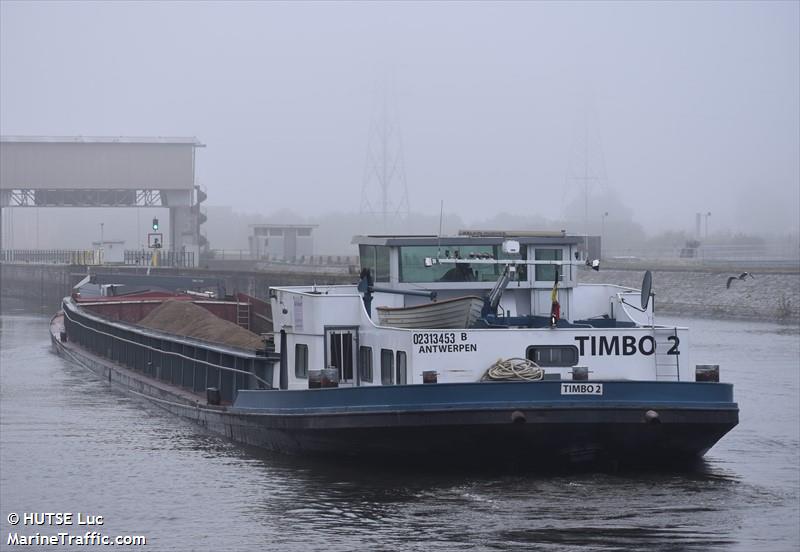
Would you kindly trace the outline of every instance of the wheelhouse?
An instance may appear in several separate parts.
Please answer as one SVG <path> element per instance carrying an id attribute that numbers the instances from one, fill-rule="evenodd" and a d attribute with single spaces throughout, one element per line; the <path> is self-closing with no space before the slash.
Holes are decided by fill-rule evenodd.
<path id="1" fill-rule="evenodd" d="M 484 232 L 451 236 L 357 236 L 353 242 L 358 246 L 362 272 L 369 271 L 369 301 L 363 285 L 276 287 L 271 289 L 275 342 L 285 360 L 287 388 L 308 389 L 310 372 L 322 370 L 332 374 L 340 386 L 362 386 L 420 384 L 434 372 L 438 382 L 477 382 L 498 359 L 524 358 L 543 368 L 547 379 L 598 378 L 677 381 L 690 379 L 686 329 L 653 325 L 652 305 L 640 308 L 640 290 L 611 285 L 579 284 L 580 271 L 588 270 L 581 248 L 584 239 L 561 232 Z M 478 322 L 457 327 L 393 325 L 381 318 L 381 310 L 402 311 L 428 305 L 445 305 L 469 296 L 485 303 Z M 487 312 L 488 300 L 508 271 L 509 275 Z M 552 319 L 554 301 L 560 308 L 557 324 Z"/>

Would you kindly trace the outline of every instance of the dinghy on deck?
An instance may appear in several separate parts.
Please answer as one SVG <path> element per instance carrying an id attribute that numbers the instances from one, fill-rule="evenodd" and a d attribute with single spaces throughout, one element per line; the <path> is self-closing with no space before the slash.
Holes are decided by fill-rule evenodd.
<path id="1" fill-rule="evenodd" d="M 379 306 L 377 309 L 380 325 L 400 328 L 415 329 L 425 328 L 434 329 L 462 329 L 472 327 L 481 316 L 484 300 L 477 296 L 464 296 L 430 303 L 407 307 L 393 307 Z"/>

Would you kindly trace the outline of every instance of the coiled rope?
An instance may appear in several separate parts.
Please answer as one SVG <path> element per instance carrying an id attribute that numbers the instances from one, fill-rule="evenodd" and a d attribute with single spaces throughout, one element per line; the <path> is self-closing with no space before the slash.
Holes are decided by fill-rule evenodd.
<path id="1" fill-rule="evenodd" d="M 544 370 L 531 360 L 520 358 L 514 358 L 504 359 L 500 358 L 491 366 L 487 370 L 480 380 L 484 381 L 491 380 L 491 381 L 514 380 L 535 381 L 542 380 L 544 376 Z"/>

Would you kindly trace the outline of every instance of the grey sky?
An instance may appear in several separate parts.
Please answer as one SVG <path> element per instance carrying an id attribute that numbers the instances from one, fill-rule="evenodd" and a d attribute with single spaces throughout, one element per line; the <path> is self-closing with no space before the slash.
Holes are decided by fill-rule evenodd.
<path id="1" fill-rule="evenodd" d="M 444 198 L 446 209 L 474 221 L 502 211 L 560 216 L 574 189 L 565 179 L 573 150 L 583 134 L 585 106 L 592 105 L 591 125 L 604 154 L 608 183 L 648 229 L 692 229 L 695 211 L 712 211 L 711 225 L 733 231 L 797 232 L 800 203 L 800 16 L 799 2 L 653 3 L 224 3 L 25 3 L 3 0 L 0 6 L 0 130 L 3 134 L 64 135 L 196 136 L 209 146 L 198 153 L 198 179 L 209 189 L 209 203 L 265 213 L 282 207 L 309 214 L 358 210 L 375 84 L 393 73 L 397 88 L 397 121 L 402 130 L 411 210 L 435 214 Z"/>

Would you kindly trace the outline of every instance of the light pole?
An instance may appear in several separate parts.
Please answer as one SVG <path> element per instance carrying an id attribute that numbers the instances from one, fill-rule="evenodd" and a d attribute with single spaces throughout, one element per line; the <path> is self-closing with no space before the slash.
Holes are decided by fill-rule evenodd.
<path id="1" fill-rule="evenodd" d="M 104 264 L 104 228 L 104 224 L 102 221 L 100 224 L 100 240 L 99 249 L 100 247 L 99 256 L 99 264 Z"/>
<path id="2" fill-rule="evenodd" d="M 601 219 L 601 234 L 600 236 L 601 238 L 599 255 L 601 260 L 603 259 L 603 253 L 602 255 L 604 236 L 604 224 L 606 217 L 608 217 L 609 213 L 607 211 L 602 214 Z"/>

